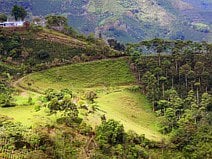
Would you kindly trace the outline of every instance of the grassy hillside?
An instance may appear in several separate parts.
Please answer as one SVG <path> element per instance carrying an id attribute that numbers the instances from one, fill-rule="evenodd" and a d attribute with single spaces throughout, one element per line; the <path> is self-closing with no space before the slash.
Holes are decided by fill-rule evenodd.
<path id="1" fill-rule="evenodd" d="M 129 69 L 127 62 L 123 58 L 118 60 L 107 60 L 91 62 L 71 65 L 59 67 L 39 72 L 31 74 L 25 77 L 20 85 L 24 87 L 29 87 L 28 85 L 30 82 L 30 89 L 44 90 L 48 88 L 60 89 L 64 88 L 77 89 L 91 88 L 98 87 L 105 87 L 122 85 L 135 84 L 135 79 Z"/>
<path id="2" fill-rule="evenodd" d="M 152 140 L 159 141 L 164 137 L 158 132 L 159 126 L 159 122 L 155 115 L 152 111 L 151 106 L 147 100 L 145 96 L 141 95 L 140 92 L 133 92 L 125 89 L 102 95 L 97 99 L 97 105 L 98 103 L 100 109 L 105 111 L 106 117 L 109 118 L 114 119 L 118 121 L 121 121 L 125 127 L 126 130 L 132 130 L 139 134 L 145 134 L 145 137 Z"/>
<path id="3" fill-rule="evenodd" d="M 25 77 L 19 81 L 16 85 L 22 88 L 27 89 L 34 91 L 41 92 L 49 88 L 53 88 L 59 90 L 64 88 L 68 88 L 72 90 L 79 95 L 82 101 L 84 98 L 84 92 L 91 90 L 95 91 L 97 94 L 97 99 L 95 100 L 98 110 L 95 114 L 91 114 L 85 117 L 89 123 L 95 127 L 97 125 L 101 123 L 100 116 L 104 114 L 106 115 L 106 118 L 111 118 L 119 121 L 124 124 L 126 130 L 132 130 L 140 134 L 145 134 L 148 139 L 160 141 L 162 139 L 162 135 L 158 131 L 158 123 L 154 114 L 151 110 L 151 105 L 147 102 L 146 98 L 136 91 L 133 91 L 136 84 L 136 81 L 134 76 L 129 69 L 128 62 L 123 58 L 116 59 L 96 61 L 92 62 L 75 64 L 66 66 L 58 67 L 43 71 L 31 74 Z"/>

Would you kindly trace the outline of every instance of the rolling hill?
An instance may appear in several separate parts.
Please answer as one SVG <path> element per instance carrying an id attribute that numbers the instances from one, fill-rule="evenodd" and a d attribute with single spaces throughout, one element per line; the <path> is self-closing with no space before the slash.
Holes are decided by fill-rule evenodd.
<path id="1" fill-rule="evenodd" d="M 156 141 L 160 141 L 162 138 L 166 138 L 166 136 L 159 133 L 159 120 L 156 116 L 152 111 L 151 105 L 148 101 L 145 96 L 138 91 L 132 89 L 137 87 L 136 80 L 128 65 L 126 58 L 118 58 L 116 59 L 112 59 L 102 60 L 84 63 L 73 64 L 60 67 L 56 67 L 51 69 L 33 73 L 26 76 L 17 81 L 14 85 L 16 89 L 20 89 L 26 94 L 22 97 L 24 98 L 33 92 L 44 93 L 46 89 L 52 89 L 58 90 L 67 88 L 75 92 L 80 99 L 81 103 L 84 98 L 84 93 L 92 90 L 97 93 L 97 99 L 96 97 L 95 102 L 98 111 L 85 117 L 86 116 L 82 115 L 85 120 L 94 127 L 101 123 L 100 116 L 104 114 L 109 119 L 114 119 L 121 122 L 124 126 L 126 130 L 132 130 L 139 134 L 144 134 L 148 139 Z"/>
<path id="2" fill-rule="evenodd" d="M 85 0 L 81 1 L 75 0 L 47 0 L 43 1 L 39 0 L 0 0 L 0 12 L 4 12 L 9 13 L 13 5 L 16 3 L 25 7 L 29 12 L 29 19 L 33 16 L 45 16 L 49 14 L 62 14 L 69 18 L 69 24 L 83 33 L 95 32 L 97 36 L 101 32 L 105 38 L 115 38 L 123 42 L 136 42 L 145 39 L 150 39 L 156 37 L 172 39 L 182 39 L 198 41 L 212 41 L 211 26 L 212 4 L 211 0 L 152 0 L 119 0 L 115 1 L 111 0 Z"/>

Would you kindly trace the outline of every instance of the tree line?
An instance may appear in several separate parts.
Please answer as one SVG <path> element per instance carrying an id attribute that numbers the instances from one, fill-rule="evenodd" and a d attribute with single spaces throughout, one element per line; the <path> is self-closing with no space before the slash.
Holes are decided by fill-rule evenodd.
<path id="1" fill-rule="evenodd" d="M 205 42 L 199 43 L 188 41 L 168 41 L 160 39 L 154 39 L 149 41 L 144 41 L 138 44 L 128 45 L 127 52 L 131 58 L 131 69 L 137 73 L 138 81 L 140 84 L 142 92 L 146 94 L 148 99 L 152 102 L 153 110 L 161 120 L 161 132 L 165 134 L 170 134 L 172 143 L 174 144 L 174 150 L 183 152 L 182 155 L 189 158 L 207 158 L 212 155 L 210 147 L 212 145 L 211 134 L 207 132 L 211 131 L 212 99 L 212 86 L 211 88 L 212 80 L 211 64 L 212 58 L 211 49 L 212 45 Z M 204 150 L 200 148 L 204 146 Z"/>

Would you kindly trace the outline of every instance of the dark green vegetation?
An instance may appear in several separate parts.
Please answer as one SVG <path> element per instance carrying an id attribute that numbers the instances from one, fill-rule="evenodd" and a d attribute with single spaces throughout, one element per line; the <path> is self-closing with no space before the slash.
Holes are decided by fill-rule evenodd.
<path id="1" fill-rule="evenodd" d="M 210 158 L 212 154 L 211 148 L 212 144 L 211 132 L 212 128 L 211 124 L 212 110 L 212 98 L 211 94 L 212 90 L 211 85 L 212 80 L 211 73 L 212 75 L 211 63 L 212 59 L 211 44 L 201 43 L 196 43 L 189 41 L 166 41 L 159 39 L 155 39 L 150 41 L 145 41 L 135 45 L 129 45 L 128 52 L 131 56 L 133 70 L 138 73 L 138 78 L 147 97 L 153 104 L 153 109 L 158 115 L 158 117 L 162 119 L 161 124 L 161 132 L 171 135 L 171 144 L 166 146 L 170 147 L 173 151 L 177 150 L 183 152 L 175 157 L 183 156 L 186 158 Z M 151 52 L 156 53 L 151 56 Z M 168 54 L 164 53 L 171 52 Z"/>
<path id="2" fill-rule="evenodd" d="M 133 42 L 156 37 L 162 38 L 191 40 L 200 41 L 204 40 L 212 42 L 211 35 L 211 12 L 212 4 L 210 0 L 198 0 L 200 1 L 192 0 L 154 0 L 150 1 L 138 0 L 116 0 L 118 1 L 110 0 L 86 0 L 82 1 L 76 0 L 47 0 L 43 1 L 33 0 L 1 0 L 0 12 L 10 14 L 11 9 L 15 3 L 22 6 L 30 13 L 28 19 L 33 18 L 30 16 L 31 12 L 33 16 L 45 17 L 47 15 L 52 14 L 63 15 L 67 16 L 70 25 L 75 28 L 84 33 L 95 32 L 97 36 L 101 31 L 103 36 L 114 38 L 123 42 Z"/>
<path id="3" fill-rule="evenodd" d="M 122 54 L 113 50 L 106 45 L 104 41 L 100 39 L 96 39 L 84 36 L 77 39 L 74 38 L 70 35 L 65 35 L 61 33 L 54 31 L 34 26 L 32 26 L 29 31 L 18 32 L 14 32 L 3 29 L 0 30 L 0 53 L 2 62 L 1 65 L 4 69 L 9 69 L 9 71 L 16 71 L 20 73 L 24 71 L 29 71 L 43 69 L 49 67 L 69 63 L 89 61 L 109 57 L 114 57 L 119 56 Z M 17 65 L 22 67 L 15 68 Z M 11 65 L 6 66 L 9 62 Z M 75 36 L 80 36 L 79 34 Z M 13 70 L 13 65 L 15 70 Z"/>
<path id="4" fill-rule="evenodd" d="M 16 21 L 19 20 L 19 19 L 23 21 L 27 15 L 27 13 L 25 9 L 23 7 L 15 5 L 12 10 L 12 17 L 13 15 Z"/>

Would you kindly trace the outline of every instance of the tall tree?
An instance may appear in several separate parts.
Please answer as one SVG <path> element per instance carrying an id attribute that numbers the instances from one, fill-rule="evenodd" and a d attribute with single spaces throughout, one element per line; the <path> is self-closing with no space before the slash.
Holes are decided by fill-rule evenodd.
<path id="1" fill-rule="evenodd" d="M 180 74 L 183 75 L 184 75 L 186 87 L 187 90 L 188 86 L 188 76 L 191 69 L 190 65 L 186 64 L 184 64 L 184 65 L 180 67 Z"/>
<path id="2" fill-rule="evenodd" d="M 175 66 L 171 66 L 168 70 L 168 72 L 171 76 L 171 81 L 172 85 L 171 83 L 172 86 L 171 86 L 173 90 L 174 86 L 174 77 L 178 75 L 178 71 L 177 73 Z"/>
<path id="3" fill-rule="evenodd" d="M 199 95 L 199 91 L 201 83 L 199 82 L 197 82 L 194 84 L 196 88 L 196 94 L 197 104 L 199 105 L 200 100 Z"/>
<path id="4" fill-rule="evenodd" d="M 166 77 L 162 76 L 161 78 L 160 76 L 160 81 L 162 85 L 162 93 L 164 99 L 165 93 L 165 83 L 167 79 Z"/>
<path id="5" fill-rule="evenodd" d="M 197 78 L 198 77 L 200 83 L 201 81 L 201 76 L 204 71 L 204 63 L 198 61 L 198 62 L 195 63 L 194 70 L 196 74 Z"/>
<path id="6" fill-rule="evenodd" d="M 23 7 L 15 5 L 14 6 L 12 10 L 12 17 L 13 15 L 16 21 L 20 19 L 23 21 L 27 15 L 27 12 L 26 11 Z"/>
<path id="7" fill-rule="evenodd" d="M 168 76 L 168 69 L 170 68 L 171 64 L 172 63 L 168 60 L 166 60 L 162 62 L 162 66 L 164 67 L 162 67 L 165 71 L 165 75 L 167 79 Z"/>

